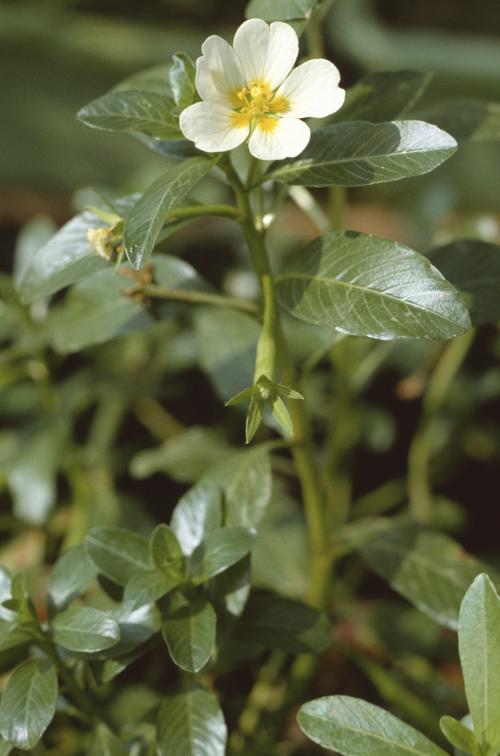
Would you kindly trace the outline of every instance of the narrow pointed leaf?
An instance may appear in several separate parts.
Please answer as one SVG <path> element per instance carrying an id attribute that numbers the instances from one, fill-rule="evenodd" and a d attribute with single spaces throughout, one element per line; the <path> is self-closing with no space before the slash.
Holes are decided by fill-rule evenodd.
<path id="1" fill-rule="evenodd" d="M 160 708 L 158 716 L 158 733 L 157 740 L 158 756 L 224 756 L 227 738 L 227 730 L 223 715 L 216 697 L 212 692 L 198 688 L 166 697 Z"/>
<path id="2" fill-rule="evenodd" d="M 8 682 L 0 703 L 0 734 L 10 743 L 22 750 L 33 749 L 40 739 L 50 723 L 54 715 L 58 690 L 56 669 L 50 661 L 42 659 L 29 660 L 16 669 Z"/>
<path id="3" fill-rule="evenodd" d="M 446 752 L 432 742 L 424 735 L 386 711 L 365 701 L 347 696 L 331 696 L 310 701 L 302 706 L 298 714 L 298 721 L 302 730 L 309 738 L 323 747 L 347 756 L 424 756 L 446 756 Z"/>
<path id="4" fill-rule="evenodd" d="M 88 554 L 100 573 L 118 585 L 125 586 L 132 576 L 138 572 L 146 571 L 152 567 L 149 551 L 149 544 L 148 539 L 140 535 L 118 527 L 102 527 L 90 529 L 85 541 L 85 545 Z"/>
<path id="5" fill-rule="evenodd" d="M 314 133 L 308 146 L 298 159 L 288 160 L 270 174 L 272 178 L 283 183 L 317 187 L 326 186 L 362 186 L 398 180 L 427 173 L 435 169 L 455 152 L 457 147 L 455 139 L 437 127 L 422 121 L 398 121 L 376 124 L 360 121 L 355 121 L 324 127 Z"/>
<path id="6" fill-rule="evenodd" d="M 114 646 L 120 639 L 120 631 L 117 623 L 104 612 L 90 607 L 70 607 L 55 618 L 52 627 L 54 641 L 67 650 L 82 653 L 94 653 Z"/>
<path id="7" fill-rule="evenodd" d="M 381 339 L 404 338 L 444 339 L 462 334 L 470 328 L 470 318 L 464 302 L 457 291 L 426 258 L 401 244 L 357 232 L 336 231 L 316 240 L 305 249 L 296 253 L 288 260 L 285 271 L 275 277 L 279 301 L 291 314 L 308 322 L 330 326 L 344 333 Z"/>
<path id="8" fill-rule="evenodd" d="M 192 555 L 190 567 L 191 573 L 195 581 L 200 583 L 206 581 L 222 572 L 240 560 L 250 552 L 255 538 L 255 532 L 243 527 L 233 526 L 218 529 L 209 534 Z"/>
<path id="9" fill-rule="evenodd" d="M 440 720 L 440 727 L 443 733 L 451 744 L 456 748 L 466 753 L 475 754 L 479 747 L 479 743 L 474 733 L 461 722 L 450 716 L 443 716 Z"/>
<path id="10" fill-rule="evenodd" d="M 87 125 L 98 129 L 121 132 L 142 133 L 154 138 L 167 140 L 183 138 L 178 123 L 178 117 L 174 114 L 175 104 L 173 100 L 161 94 L 153 92 L 133 91 L 117 91 L 111 92 L 90 103 L 79 111 L 78 119 Z"/>
<path id="11" fill-rule="evenodd" d="M 152 253 L 169 209 L 182 200 L 210 170 L 214 164 L 212 160 L 200 157 L 187 160 L 175 165 L 166 173 L 161 176 L 143 195 L 134 206 L 125 219 L 124 230 L 124 240 L 126 253 L 131 263 L 136 269 L 140 268 Z"/>
<path id="12" fill-rule="evenodd" d="M 177 666 L 186 671 L 193 673 L 199 672 L 208 662 L 215 642 L 216 628 L 216 614 L 211 604 L 205 601 L 201 601 L 183 606 L 175 610 L 164 623 L 162 633 L 172 659 Z"/>
<path id="13" fill-rule="evenodd" d="M 476 736 L 480 741 L 488 744 L 496 750 L 500 748 L 500 599 L 489 577 L 484 573 L 476 578 L 464 597 L 460 610 L 458 630 L 459 634 L 459 650 L 467 698 Z"/>
<path id="14" fill-rule="evenodd" d="M 293 435 L 293 423 L 287 407 L 281 396 L 277 396 L 271 403 L 271 410 L 273 415 L 283 430 L 286 437 L 291 438 Z"/>
<path id="15" fill-rule="evenodd" d="M 245 439 L 247 444 L 250 444 L 256 433 L 262 421 L 263 413 L 263 404 L 259 399 L 252 395 L 247 412 L 245 426 Z"/>

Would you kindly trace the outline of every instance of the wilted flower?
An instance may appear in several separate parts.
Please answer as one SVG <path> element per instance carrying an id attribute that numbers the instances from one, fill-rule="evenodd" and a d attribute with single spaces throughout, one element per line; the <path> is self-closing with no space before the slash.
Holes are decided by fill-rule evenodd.
<path id="1" fill-rule="evenodd" d="M 293 70 L 299 51 L 299 42 L 295 30 L 287 23 L 275 22 L 270 25 L 259 19 L 252 19 L 242 24 L 236 32 L 232 47 L 219 36 L 210 36 L 202 46 L 203 55 L 197 60 L 196 87 L 202 101 L 188 107 L 180 115 L 180 128 L 186 137 L 194 142 L 199 149 L 208 152 L 228 151 L 237 147 L 249 137 L 249 148 L 252 155 L 263 160 L 277 160 L 300 155 L 310 140 L 310 128 L 300 119 L 309 117 L 322 118 L 337 111 L 344 103 L 345 91 L 338 86 L 340 78 L 339 70 L 330 62 L 324 59 L 309 60 Z"/>

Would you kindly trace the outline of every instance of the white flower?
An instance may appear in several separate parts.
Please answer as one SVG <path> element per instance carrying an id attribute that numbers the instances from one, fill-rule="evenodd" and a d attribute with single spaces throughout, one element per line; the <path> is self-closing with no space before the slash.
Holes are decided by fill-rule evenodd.
<path id="1" fill-rule="evenodd" d="M 197 59 L 196 87 L 202 101 L 188 107 L 180 115 L 180 127 L 186 138 L 194 142 L 198 149 L 208 152 L 228 151 L 237 147 L 249 137 L 249 148 L 252 155 L 262 160 L 278 160 L 299 155 L 310 141 L 310 128 L 300 119 L 309 117 L 322 118 L 337 111 L 344 103 L 345 91 L 338 86 L 340 78 L 339 70 L 329 61 L 322 59 L 311 60 L 292 70 L 298 56 L 299 42 L 294 29 L 286 23 L 275 22 L 270 25 L 259 19 L 251 19 L 242 24 L 236 32 L 232 47 L 219 36 L 210 36 L 202 46 L 202 57 Z"/>

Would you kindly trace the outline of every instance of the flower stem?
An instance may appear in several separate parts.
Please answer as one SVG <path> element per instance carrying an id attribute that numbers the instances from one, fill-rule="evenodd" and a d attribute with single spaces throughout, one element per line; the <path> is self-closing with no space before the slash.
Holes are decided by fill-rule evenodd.
<path id="1" fill-rule="evenodd" d="M 209 216 L 214 216 L 238 219 L 240 214 L 239 209 L 230 205 L 218 204 L 212 205 L 202 205 L 196 206 L 175 208 L 169 211 L 166 220 L 169 221 L 179 220 Z"/>
<path id="2" fill-rule="evenodd" d="M 140 289 L 147 298 L 161 299 L 185 302 L 194 304 L 211 305 L 245 312 L 255 316 L 258 314 L 258 307 L 253 302 L 202 291 L 178 289 L 172 289 L 157 285 L 149 284 Z"/>

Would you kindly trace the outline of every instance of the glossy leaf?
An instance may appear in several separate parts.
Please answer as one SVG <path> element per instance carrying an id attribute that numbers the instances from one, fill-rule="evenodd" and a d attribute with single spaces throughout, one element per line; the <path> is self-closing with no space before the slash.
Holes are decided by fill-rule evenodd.
<path id="1" fill-rule="evenodd" d="M 460 656 L 467 698 L 476 736 L 481 742 L 486 743 L 496 751 L 500 748 L 500 598 L 491 581 L 485 573 L 477 576 L 464 598 L 460 608 L 458 628 Z"/>
<path id="2" fill-rule="evenodd" d="M 75 606 L 68 609 L 58 615 L 53 622 L 52 628 L 54 639 L 59 645 L 70 651 L 82 653 L 94 653 L 114 646 L 120 639 L 120 631 L 117 623 L 104 612 L 90 607 L 81 607 Z"/>
<path id="3" fill-rule="evenodd" d="M 214 577 L 239 561 L 250 552 L 255 538 L 255 532 L 243 527 L 232 526 L 218 529 L 208 534 L 205 539 L 194 552 L 190 561 L 190 572 L 195 582 L 202 583 Z"/>
<path id="4" fill-rule="evenodd" d="M 348 756 L 424 756 L 445 756 L 446 752 L 432 742 L 425 736 L 413 728 L 379 707 L 359 699 L 346 696 L 332 696 L 317 699 L 304 704 L 299 711 L 298 720 L 300 727 L 309 738 L 323 747 Z"/>
<path id="5" fill-rule="evenodd" d="M 65 552 L 57 561 L 50 575 L 48 587 L 50 600 L 56 609 L 62 609 L 76 597 L 82 594 L 90 583 L 97 575 L 96 567 L 89 558 L 83 546 L 79 545 Z"/>
<path id="6" fill-rule="evenodd" d="M 0 703 L 0 733 L 9 742 L 21 750 L 33 749 L 40 739 L 54 716 L 58 690 L 56 669 L 50 661 L 42 659 L 34 659 L 26 662 L 15 670 L 8 682 Z"/>
<path id="7" fill-rule="evenodd" d="M 179 129 L 178 118 L 174 113 L 175 105 L 174 101 L 162 94 L 145 91 L 124 91 L 120 90 L 106 94 L 81 109 L 78 114 L 78 119 L 87 125 L 99 129 L 120 132 L 138 132 L 154 138 L 167 140 L 183 138 Z"/>
<path id="8" fill-rule="evenodd" d="M 79 351 L 89 346 L 105 342 L 124 334 L 149 327 L 153 322 L 140 303 L 124 293 L 133 287 L 133 281 L 129 278 L 119 274 L 113 270 L 106 270 L 80 281 L 68 294 L 64 302 L 52 309 L 50 318 L 52 341 L 57 352 L 68 353 Z"/>
<path id="9" fill-rule="evenodd" d="M 181 580 L 176 577 L 167 577 L 164 573 L 157 570 L 151 570 L 134 574 L 130 579 L 125 588 L 123 600 L 125 605 L 134 609 L 150 604 L 155 602 L 167 594 L 180 584 Z"/>
<path id="10" fill-rule="evenodd" d="M 177 537 L 185 555 L 189 556 L 209 533 L 222 526 L 222 489 L 216 482 L 202 481 L 187 492 L 179 501 L 172 515 L 171 526 Z"/>
<path id="11" fill-rule="evenodd" d="M 440 271 L 457 289 L 463 293 L 474 325 L 480 325 L 497 321 L 500 317 L 500 298 L 498 294 L 500 289 L 500 246 L 480 241 L 469 240 L 455 242 L 431 251 L 429 255 L 431 261 Z"/>
<path id="12" fill-rule="evenodd" d="M 500 103 L 483 101 L 478 99 L 456 99 L 441 100 L 418 111 L 418 116 L 431 123 L 435 124 L 449 133 L 459 141 L 466 140 L 481 143 L 492 143 L 500 141 Z"/>
<path id="13" fill-rule="evenodd" d="M 216 614 L 211 604 L 206 601 L 200 601 L 181 606 L 168 616 L 163 626 L 162 633 L 172 659 L 177 666 L 188 672 L 197 673 L 207 664 L 214 646 L 216 630 Z"/>
<path id="14" fill-rule="evenodd" d="M 184 53 L 178 53 L 173 56 L 173 62 L 169 72 L 169 80 L 175 103 L 178 107 L 180 111 L 192 104 L 196 95 L 195 79 L 196 73 L 196 66 L 188 55 Z"/>
<path id="15" fill-rule="evenodd" d="M 214 164 L 212 160 L 200 157 L 187 160 L 173 166 L 150 187 L 137 202 L 124 220 L 124 242 L 127 255 L 131 263 L 136 269 L 140 268 L 152 253 L 169 209 L 182 200 L 210 170 Z"/>
<path id="16" fill-rule="evenodd" d="M 227 730 L 223 715 L 216 697 L 212 692 L 198 688 L 166 697 L 160 708 L 158 716 L 158 727 L 157 746 L 158 756 L 178 756 L 182 754 L 188 756 L 224 756 L 227 738 Z"/>
<path id="17" fill-rule="evenodd" d="M 151 537 L 150 546 L 152 559 L 157 569 L 164 573 L 167 577 L 181 580 L 184 574 L 185 566 L 185 560 L 178 540 L 173 530 L 164 524 L 160 524 L 155 529 Z"/>
<path id="18" fill-rule="evenodd" d="M 21 279 L 18 287 L 22 301 L 28 303 L 40 297 L 46 297 L 67 286 L 72 284 L 109 266 L 109 262 L 97 254 L 88 241 L 87 232 L 91 229 L 104 227 L 105 223 L 91 212 L 85 212 L 76 216 L 59 230 L 37 253 L 32 256 L 30 262 Z"/>
<path id="19" fill-rule="evenodd" d="M 386 522 L 380 521 L 361 538 L 359 545 L 362 555 L 372 569 L 383 578 L 398 592 L 410 601 L 419 609 L 444 626 L 457 629 L 460 603 L 472 580 L 486 568 L 483 564 L 466 553 L 459 544 L 442 534 L 424 531 L 410 523 Z"/>
<path id="20" fill-rule="evenodd" d="M 125 586 L 134 574 L 151 569 L 152 565 L 149 552 L 149 544 L 148 539 L 140 535 L 118 527 L 99 527 L 90 530 L 85 540 L 85 545 L 88 555 L 102 575 L 119 585 Z"/>
<path id="21" fill-rule="evenodd" d="M 345 103 L 342 107 L 330 120 L 335 121 L 367 121 L 375 123 L 400 119 L 407 115 L 415 105 L 428 87 L 432 78 L 432 74 L 414 71 L 386 71 L 368 74 L 347 90 Z"/>
<path id="22" fill-rule="evenodd" d="M 326 615 L 302 603 L 272 595 L 274 596 L 255 596 L 251 598 L 235 631 L 236 637 L 241 640 L 262 645 L 269 648 L 279 649 L 293 654 L 310 653 L 321 653 L 329 647 L 332 639 L 331 625 Z"/>
<path id="23" fill-rule="evenodd" d="M 421 121 L 398 121 L 376 124 L 354 121 L 325 127 L 314 132 L 308 147 L 299 157 L 282 164 L 271 173 L 271 178 L 283 183 L 317 187 L 326 186 L 363 186 L 398 180 L 427 173 L 435 169 L 455 152 L 457 147 L 456 141 L 448 134 L 437 127 Z"/>
<path id="24" fill-rule="evenodd" d="M 344 333 L 382 339 L 405 338 L 446 339 L 463 333 L 470 328 L 469 314 L 459 294 L 424 257 L 399 243 L 352 231 L 336 231 L 316 240 L 306 248 L 291 256 L 284 271 L 275 277 L 279 301 L 285 309 L 293 315 L 308 322 L 330 326 Z"/>
<path id="25" fill-rule="evenodd" d="M 466 753 L 474 754 L 478 751 L 479 745 L 478 741 L 474 733 L 466 725 L 450 716 L 443 716 L 440 720 L 440 727 L 443 733 L 451 744 L 456 748 Z"/>

